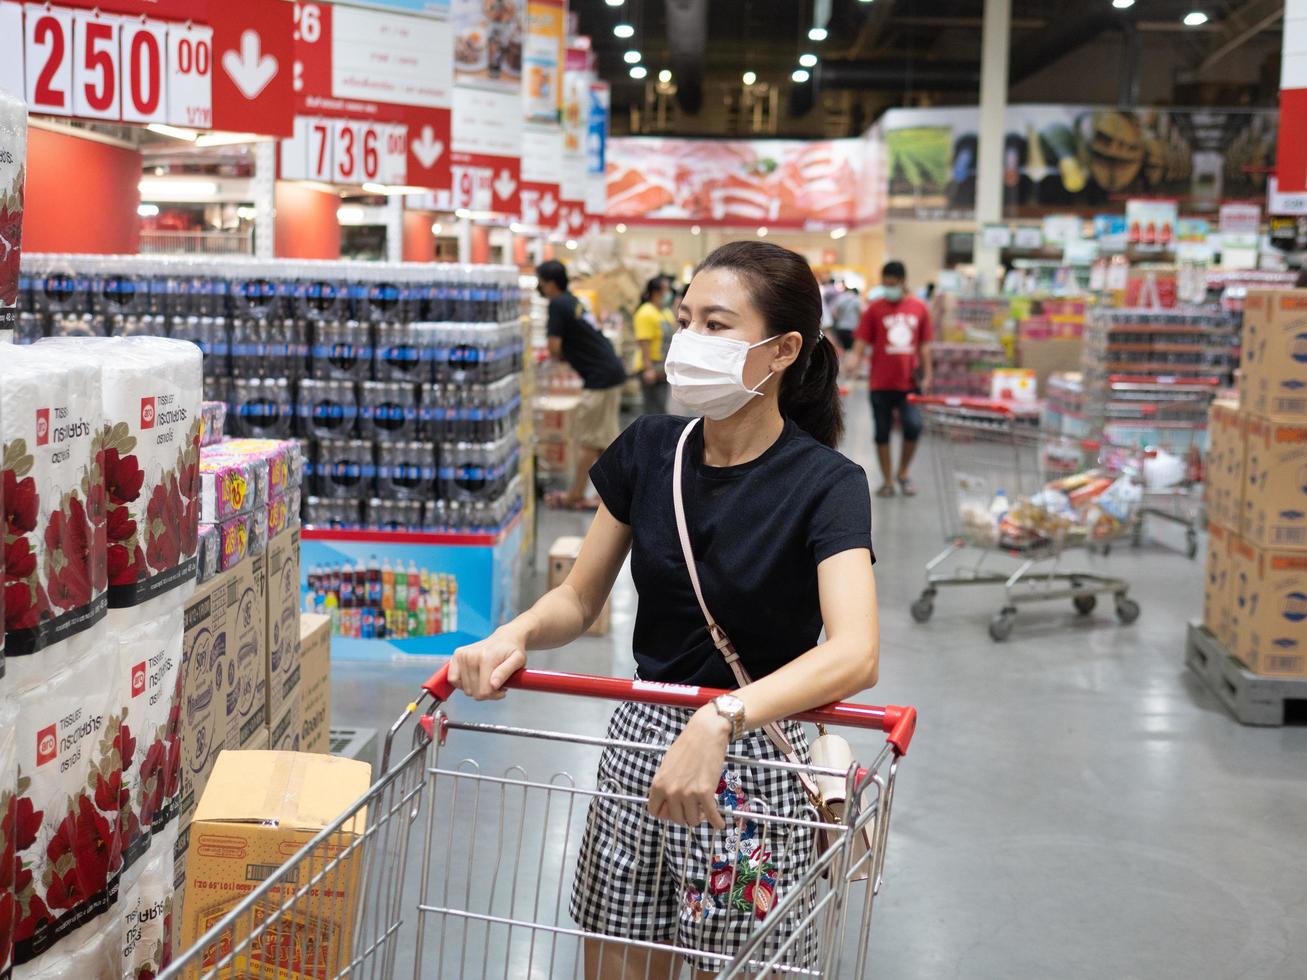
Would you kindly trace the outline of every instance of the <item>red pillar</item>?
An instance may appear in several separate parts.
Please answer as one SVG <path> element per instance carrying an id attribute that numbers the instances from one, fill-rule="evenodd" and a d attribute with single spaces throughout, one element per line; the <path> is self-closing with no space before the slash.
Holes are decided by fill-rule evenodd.
<path id="1" fill-rule="evenodd" d="M 275 253 L 278 258 L 339 259 L 341 252 L 341 234 L 337 211 L 340 201 L 336 194 L 305 187 L 294 182 L 278 181 L 276 185 Z"/>

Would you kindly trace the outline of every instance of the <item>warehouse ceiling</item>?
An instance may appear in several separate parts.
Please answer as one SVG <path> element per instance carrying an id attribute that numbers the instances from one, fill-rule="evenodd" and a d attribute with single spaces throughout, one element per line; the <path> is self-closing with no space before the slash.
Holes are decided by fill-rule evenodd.
<path id="1" fill-rule="evenodd" d="M 889 107 L 976 103 L 984 0 L 617 0 L 587 0 L 575 4 L 581 33 L 592 37 L 602 77 L 613 84 L 613 132 L 620 134 L 843 136 L 858 134 Z M 1017 101 L 1184 105 L 1271 106 L 1277 104 L 1282 0 L 1138 0 L 1126 10 L 1107 0 L 1012 0 L 1011 99 Z M 803 53 L 820 59 L 806 83 L 792 80 Z M 633 79 L 627 52 L 637 52 L 646 77 Z M 1193 11 L 1207 15 L 1206 23 L 1190 26 L 1183 22 Z M 814 25 L 828 30 L 824 42 L 808 39 Z M 626 40 L 614 34 L 617 25 L 629 25 L 635 33 Z M 663 70 L 672 71 L 671 81 L 659 81 Z M 744 83 L 747 71 L 757 77 L 751 86 Z"/>

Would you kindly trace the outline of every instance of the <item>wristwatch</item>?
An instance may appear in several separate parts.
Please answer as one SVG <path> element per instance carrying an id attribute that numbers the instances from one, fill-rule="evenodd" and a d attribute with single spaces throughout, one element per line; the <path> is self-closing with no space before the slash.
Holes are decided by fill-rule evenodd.
<path id="1" fill-rule="evenodd" d="M 736 694 L 726 693 L 715 698 L 712 702 L 719 716 L 729 721 L 731 725 L 730 741 L 738 741 L 745 733 L 745 704 Z"/>

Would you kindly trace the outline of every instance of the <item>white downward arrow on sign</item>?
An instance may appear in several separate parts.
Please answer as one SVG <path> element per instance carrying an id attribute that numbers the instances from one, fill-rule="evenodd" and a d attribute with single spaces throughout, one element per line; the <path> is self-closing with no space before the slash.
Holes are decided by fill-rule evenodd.
<path id="1" fill-rule="evenodd" d="M 541 214 L 547 219 L 552 218 L 557 209 L 557 203 L 552 193 L 547 192 L 540 200 L 538 207 Z"/>
<path id="2" fill-rule="evenodd" d="M 422 128 L 419 138 L 410 142 L 410 147 L 418 161 L 424 169 L 430 169 L 440 158 L 444 151 L 444 142 L 436 139 L 433 127 L 429 125 Z"/>
<path id="3" fill-rule="evenodd" d="M 226 72 L 246 99 L 253 100 L 265 89 L 278 72 L 278 61 L 273 55 L 261 53 L 261 36 L 250 28 L 242 33 L 240 41 L 240 53 L 231 48 L 223 53 L 222 64 Z"/>
<path id="4" fill-rule="evenodd" d="M 509 200 L 512 196 L 517 187 L 516 181 L 512 177 L 508 170 L 505 169 L 500 172 L 495 181 L 493 186 L 496 194 L 500 200 Z"/>

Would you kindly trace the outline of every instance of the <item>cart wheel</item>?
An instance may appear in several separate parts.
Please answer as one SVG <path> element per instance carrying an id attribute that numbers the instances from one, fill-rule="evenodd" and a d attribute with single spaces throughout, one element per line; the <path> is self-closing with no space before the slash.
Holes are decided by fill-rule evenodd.
<path id="1" fill-rule="evenodd" d="M 1138 603 L 1124 595 L 1117 595 L 1115 607 L 1118 620 L 1125 625 L 1129 625 L 1137 619 L 1140 613 L 1140 607 Z"/>
<path id="2" fill-rule="evenodd" d="M 1008 638 L 1011 632 L 1016 613 L 1016 609 L 1012 607 L 1007 607 L 991 619 L 989 626 L 989 633 L 994 642 L 1003 642 Z"/>
<path id="3" fill-rule="evenodd" d="M 1073 604 L 1077 612 L 1082 615 L 1088 615 L 1095 609 L 1097 602 L 1097 597 L 1092 594 L 1077 596 L 1073 598 Z"/>
<path id="4" fill-rule="evenodd" d="M 1187 557 L 1192 560 L 1198 555 L 1198 537 L 1195 528 L 1189 528 L 1186 535 L 1187 547 Z"/>
<path id="5" fill-rule="evenodd" d="M 913 602 L 910 608 L 911 615 L 915 622 L 922 623 L 929 621 L 933 614 L 933 597 L 928 594 L 924 594 Z"/>

